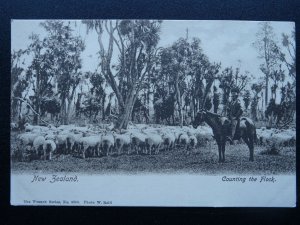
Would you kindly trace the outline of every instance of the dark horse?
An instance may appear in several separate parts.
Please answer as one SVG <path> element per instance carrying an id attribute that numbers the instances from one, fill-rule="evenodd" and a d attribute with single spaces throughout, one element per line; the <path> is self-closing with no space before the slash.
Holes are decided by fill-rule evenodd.
<path id="1" fill-rule="evenodd" d="M 205 111 L 198 112 L 192 125 L 196 129 L 200 124 L 201 122 L 205 122 L 212 128 L 214 136 L 218 146 L 219 156 L 219 162 L 225 162 L 225 147 L 228 135 L 230 131 L 230 120 L 217 114 Z M 254 142 L 256 142 L 256 129 L 254 124 L 251 119 L 245 117 L 241 117 L 238 123 L 235 134 L 234 140 L 238 140 L 241 138 L 244 140 L 248 147 L 250 152 L 250 161 L 254 161 Z"/>

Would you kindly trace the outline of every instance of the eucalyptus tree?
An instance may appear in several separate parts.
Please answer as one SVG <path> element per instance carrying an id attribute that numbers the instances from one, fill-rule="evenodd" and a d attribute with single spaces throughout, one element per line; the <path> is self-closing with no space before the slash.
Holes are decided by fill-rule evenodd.
<path id="1" fill-rule="evenodd" d="M 241 73 L 239 68 L 226 67 L 218 77 L 219 82 L 220 82 L 219 86 L 222 90 L 222 103 L 224 107 L 223 108 L 223 114 L 226 114 L 227 105 L 228 103 L 231 91 L 233 88 L 237 88 L 240 93 L 244 91 L 247 85 L 251 78 L 249 72 L 245 71 L 245 73 Z"/>
<path id="2" fill-rule="evenodd" d="M 57 80 L 58 93 L 60 97 L 61 103 L 61 113 L 62 123 L 67 124 L 69 123 L 71 107 L 72 107 L 72 100 L 74 99 L 75 91 L 80 81 L 82 74 L 81 69 L 82 65 L 81 58 L 81 54 L 85 47 L 84 43 L 81 37 L 73 34 L 72 26 L 71 22 L 65 22 L 57 20 L 53 21 L 47 21 L 41 24 L 43 28 L 47 31 L 47 35 L 44 41 L 45 41 L 44 45 L 46 48 L 46 56 L 51 67 L 49 73 L 54 75 Z"/>
<path id="3" fill-rule="evenodd" d="M 259 95 L 263 89 L 264 87 L 263 83 L 255 83 L 253 84 L 252 84 L 251 88 L 252 92 L 253 90 L 254 96 L 251 101 L 251 113 L 252 119 L 256 121 L 258 120 L 258 116 L 257 114 L 259 99 L 260 99 Z"/>
<path id="4" fill-rule="evenodd" d="M 161 76 L 166 83 L 167 81 L 167 87 L 174 90 L 178 107 L 178 112 L 180 120 L 180 124 L 182 127 L 184 120 L 183 111 L 183 100 L 192 102 L 192 115 L 199 109 L 209 105 L 207 101 L 213 82 L 216 78 L 221 64 L 210 63 L 207 57 L 204 53 L 200 45 L 201 41 L 197 38 L 193 38 L 191 42 L 187 39 L 181 38 L 168 47 L 164 48 L 161 52 L 160 58 L 161 60 Z M 210 97 L 208 101 L 211 101 Z"/>
<path id="5" fill-rule="evenodd" d="M 100 56 L 99 63 L 101 70 L 101 72 L 112 89 L 118 101 L 119 114 L 115 126 L 116 129 L 126 128 L 132 112 L 134 104 L 143 85 L 146 81 L 145 77 L 154 71 L 153 70 L 157 51 L 156 48 L 159 40 L 159 36 L 161 21 L 155 20 L 86 20 L 82 22 L 86 25 L 88 32 L 94 30 L 97 34 L 100 51 L 99 52 Z M 118 59 L 116 63 L 113 60 L 113 55 L 117 55 Z"/>
<path id="6" fill-rule="evenodd" d="M 13 51 L 11 55 L 11 107 L 11 114 L 12 118 L 16 118 L 17 116 L 21 114 L 22 104 L 23 92 L 28 88 L 29 84 L 29 83 L 24 75 L 25 71 L 24 65 L 24 58 L 22 61 L 22 57 L 28 52 L 25 50 L 21 50 L 21 49 L 17 51 Z"/>
<path id="7" fill-rule="evenodd" d="M 283 48 L 281 49 L 280 60 L 285 63 L 286 67 L 288 68 L 289 76 L 291 76 L 293 78 L 293 82 L 295 82 L 296 78 L 296 55 L 295 36 L 295 27 L 294 27 L 290 35 L 282 33 L 282 44 Z"/>
<path id="8" fill-rule="evenodd" d="M 245 90 L 244 94 L 243 95 L 243 99 L 246 112 L 247 112 L 250 104 L 251 99 L 251 95 L 250 90 Z"/>
<path id="9" fill-rule="evenodd" d="M 253 44 L 253 46 L 257 49 L 258 53 L 258 57 L 263 60 L 263 62 L 260 66 L 260 69 L 264 75 L 265 83 L 265 106 L 267 106 L 269 98 L 268 96 L 269 90 L 269 85 L 270 87 L 269 81 L 271 74 L 275 67 L 277 66 L 279 59 L 280 50 L 277 43 L 275 39 L 275 35 L 274 30 L 270 23 L 271 22 L 263 22 L 259 23 L 259 29 L 257 33 L 256 34 L 256 40 Z"/>
<path id="10" fill-rule="evenodd" d="M 39 123 L 40 116 L 41 100 L 49 91 L 49 87 L 53 87 L 57 83 L 57 93 L 53 93 L 53 95 L 59 95 L 60 101 L 60 111 L 62 120 L 61 122 L 66 124 L 69 122 L 69 118 L 72 101 L 74 97 L 76 87 L 79 83 L 81 74 L 80 70 L 81 68 L 81 62 L 80 55 L 84 48 L 84 44 L 79 36 L 74 36 L 72 32 L 71 23 L 57 20 L 53 21 L 49 20 L 39 24 L 47 31 L 45 36 L 42 40 L 39 35 L 33 34 L 29 37 L 31 42 L 27 50 L 33 55 L 33 59 L 27 70 L 27 76 L 32 84 L 34 93 L 33 102 L 35 113 L 34 122 Z"/>

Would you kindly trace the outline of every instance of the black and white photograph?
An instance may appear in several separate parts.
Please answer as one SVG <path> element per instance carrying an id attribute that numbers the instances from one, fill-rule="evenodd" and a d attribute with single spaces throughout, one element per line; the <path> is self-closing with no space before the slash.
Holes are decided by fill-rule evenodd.
<path id="1" fill-rule="evenodd" d="M 12 19 L 11 24 L 11 119 L 10 144 L 11 166 L 11 204 L 20 205 L 171 206 L 295 206 L 296 198 L 296 50 L 294 22 L 266 21 L 196 20 L 22 20 Z M 227 193 L 235 192 L 217 200 L 212 197 L 220 190 Z M 255 199 L 254 189 L 265 191 Z M 78 200 L 75 196 L 78 190 L 84 193 Z M 43 186 L 50 186 L 51 191 L 44 193 Z M 288 190 L 278 197 L 278 190 Z M 135 200 L 129 196 L 136 192 Z M 237 199 L 236 193 L 241 194 L 241 199 Z"/>

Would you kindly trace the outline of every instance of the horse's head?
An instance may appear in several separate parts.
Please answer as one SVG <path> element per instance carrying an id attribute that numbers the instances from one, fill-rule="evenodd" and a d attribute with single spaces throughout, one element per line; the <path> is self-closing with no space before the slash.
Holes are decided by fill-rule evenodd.
<path id="1" fill-rule="evenodd" d="M 196 115 L 194 121 L 192 122 L 192 126 L 196 129 L 204 120 L 205 114 L 206 116 L 206 111 L 204 110 L 200 110 Z"/>

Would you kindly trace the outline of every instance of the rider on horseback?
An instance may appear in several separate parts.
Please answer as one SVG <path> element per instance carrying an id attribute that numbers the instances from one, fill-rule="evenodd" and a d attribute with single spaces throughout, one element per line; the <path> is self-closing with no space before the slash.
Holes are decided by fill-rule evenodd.
<path id="1" fill-rule="evenodd" d="M 233 141 L 237 126 L 239 120 L 243 112 L 240 102 L 238 98 L 239 89 L 237 88 L 233 88 L 231 91 L 232 96 L 231 102 L 229 102 L 227 109 L 227 115 L 229 119 L 231 122 L 231 131 L 230 136 L 227 137 L 232 145 Z"/>

